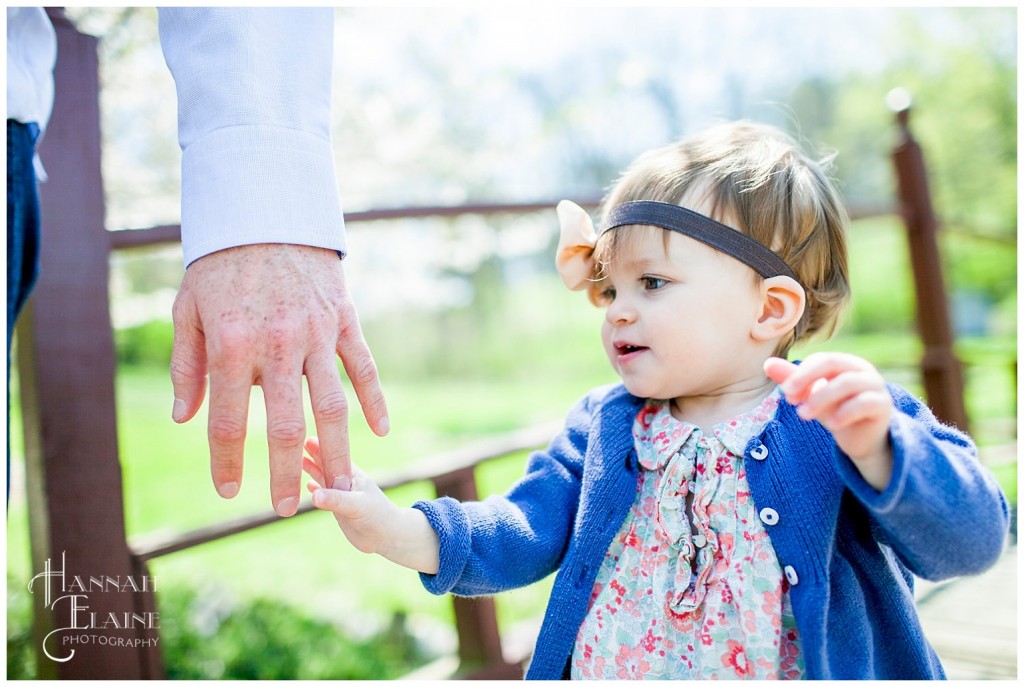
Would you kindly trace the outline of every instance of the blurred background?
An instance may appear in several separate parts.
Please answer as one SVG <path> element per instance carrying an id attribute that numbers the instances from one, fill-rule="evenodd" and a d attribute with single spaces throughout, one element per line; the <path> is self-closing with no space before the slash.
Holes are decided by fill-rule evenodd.
<path id="1" fill-rule="evenodd" d="M 333 131 L 340 193 L 345 211 L 477 203 L 550 202 L 550 211 L 348 223 L 347 276 L 387 394 L 393 432 L 383 440 L 371 434 L 356 411 L 351 420 L 353 460 L 372 475 L 385 476 L 466 442 L 560 418 L 588 388 L 616 380 L 600 348 L 599 314 L 582 295 L 565 291 L 553 268 L 557 199 L 597 200 L 634 156 L 724 119 L 751 118 L 787 128 L 821 157 L 834 157 L 833 172 L 850 207 L 867 216 L 850 227 L 853 305 L 834 339 L 802 347 L 796 357 L 818 349 L 846 350 L 870 358 L 891 379 L 922 395 L 918 366 L 922 348 L 914 326 L 914 298 L 904 227 L 896 212 L 891 152 L 896 136 L 886 94 L 900 86 L 913 96 L 912 127 L 925 152 L 936 211 L 942 223 L 940 242 L 973 436 L 1014 503 L 1016 499 L 1017 229 L 1017 12 L 1015 8 L 856 8 L 336 9 Z M 415 574 L 351 550 L 328 514 L 314 513 L 152 562 L 160 588 L 161 638 L 169 678 L 393 678 L 454 649 L 450 601 L 423 592 Z M 118 355 L 118 413 L 128 535 L 183 531 L 270 508 L 261 398 L 253 391 L 245 485 L 236 500 L 219 500 L 209 480 L 204 412 L 183 428 L 170 422 L 170 308 L 182 271 L 180 247 L 123 251 L 113 256 L 110 296 Z M 179 165 L 174 87 L 160 52 L 155 8 L 67 8 L 80 30 L 100 37 L 103 168 L 109 229 L 128 229 L 178 223 Z M 26 583 L 30 574 L 16 377 L 12 387 L 12 486 L 7 529 L 8 677 L 34 676 Z M 542 612 L 550 580 L 499 599 L 499 622 L 510 631 Z M 478 474 L 481 495 L 501 491 L 522 473 L 523 454 L 486 465 Z M 433 495 L 426 482 L 390 493 L 399 506 Z"/>

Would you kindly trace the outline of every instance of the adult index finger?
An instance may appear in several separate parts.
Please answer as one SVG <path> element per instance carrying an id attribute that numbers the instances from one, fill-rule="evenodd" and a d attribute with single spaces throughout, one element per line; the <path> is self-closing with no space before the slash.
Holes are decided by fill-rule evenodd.
<path id="1" fill-rule="evenodd" d="M 352 383 L 367 423 L 378 436 L 385 436 L 390 429 L 386 403 L 375 362 L 364 338 L 354 308 L 342 324 L 336 347 L 337 354 L 341 358 L 347 375 Z"/>

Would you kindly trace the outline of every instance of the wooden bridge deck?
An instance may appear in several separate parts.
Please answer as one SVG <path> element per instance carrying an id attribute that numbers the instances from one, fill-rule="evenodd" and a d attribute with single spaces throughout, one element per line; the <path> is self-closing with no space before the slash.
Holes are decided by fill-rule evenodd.
<path id="1" fill-rule="evenodd" d="M 937 584 L 918 583 L 918 608 L 926 634 L 936 650 L 950 680 L 1016 680 L 1018 675 L 1017 664 L 1018 650 L 1017 627 L 1018 621 L 1017 590 L 1017 547 L 1015 543 L 1009 546 L 996 566 L 981 575 Z"/>

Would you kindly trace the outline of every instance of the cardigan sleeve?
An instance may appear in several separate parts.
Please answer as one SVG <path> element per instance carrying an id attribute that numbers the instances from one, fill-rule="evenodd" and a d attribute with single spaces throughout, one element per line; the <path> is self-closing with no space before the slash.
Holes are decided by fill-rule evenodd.
<path id="1" fill-rule="evenodd" d="M 890 425 L 890 436 L 894 461 L 892 476 L 885 490 L 880 493 L 865 482 L 849 458 L 837 450 L 837 461 L 840 474 L 849 489 L 867 508 L 885 534 L 886 541 L 909 569 L 919 577 L 934 580 L 981 572 L 994 564 L 1003 550 L 1009 525 L 1009 508 L 1005 497 L 992 474 L 978 460 L 975 446 L 967 435 L 938 421 L 927 406 L 899 387 L 889 384 L 896 410 Z"/>
<path id="2" fill-rule="evenodd" d="M 256 243 L 292 243 L 345 251 L 345 234 L 330 138 L 331 81 L 333 54 L 333 10 L 329 8 L 248 8 L 182 7 L 159 10 L 159 33 L 166 62 L 174 78 L 178 99 L 179 143 L 182 149 L 182 239 L 186 266 L 202 256 L 225 248 Z"/>
<path id="3" fill-rule="evenodd" d="M 482 501 L 462 503 L 450 498 L 417 502 L 412 506 L 424 512 L 440 540 L 440 567 L 435 575 L 421 574 L 421 580 L 427 590 L 435 594 L 484 595 L 524 586 L 544 578 L 558 568 L 569 542 L 579 503 L 584 458 L 594 400 L 589 396 L 577 404 L 570 413 L 563 430 L 545 450 L 534 452 L 529 459 L 525 475 L 503 495 L 488 497 Z"/>

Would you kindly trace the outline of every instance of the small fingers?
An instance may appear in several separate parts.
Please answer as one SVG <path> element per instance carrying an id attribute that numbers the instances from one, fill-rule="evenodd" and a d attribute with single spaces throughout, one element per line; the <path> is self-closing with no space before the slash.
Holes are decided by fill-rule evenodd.
<path id="1" fill-rule="evenodd" d="M 324 487 L 313 489 L 312 496 L 312 502 L 314 506 L 322 510 L 335 511 L 340 507 L 341 500 L 337 495 L 335 491 Z"/>
<path id="2" fill-rule="evenodd" d="M 321 487 L 325 486 L 324 476 L 321 468 L 315 461 L 308 457 L 303 457 L 303 469 L 312 479 L 317 485 Z M 314 482 L 310 482 L 306 485 L 311 484 Z"/>
<path id="3" fill-rule="evenodd" d="M 792 371 L 780 386 L 788 401 L 793 404 L 804 403 L 812 393 L 815 383 L 820 379 L 830 380 L 846 371 L 861 371 L 874 370 L 873 366 L 857 356 L 840 353 L 817 353 L 811 355 Z"/>
<path id="4" fill-rule="evenodd" d="M 319 441 L 317 437 L 313 436 L 314 437 L 307 437 L 304 446 L 305 449 L 310 456 L 318 460 L 320 454 Z"/>
<path id="5" fill-rule="evenodd" d="M 766 376 L 777 384 L 781 384 L 787 380 L 799 367 L 795 364 L 784 359 L 776 357 L 773 357 L 766 360 L 763 367 Z"/>
<path id="6" fill-rule="evenodd" d="M 807 392 L 805 401 L 798 408 L 798 415 L 805 420 L 828 417 L 842 404 L 861 393 L 884 389 L 883 383 L 873 375 L 865 371 L 845 372 L 831 379 L 819 378 L 812 383 L 811 387 Z"/>
<path id="7" fill-rule="evenodd" d="M 892 402 L 887 390 L 870 390 L 859 394 L 839 405 L 831 415 L 829 421 L 830 425 L 834 431 L 842 430 L 861 422 L 885 420 L 886 424 L 892 411 Z"/>
<path id="8" fill-rule="evenodd" d="M 319 488 L 313 491 L 312 499 L 313 505 L 319 509 L 331 511 L 338 515 L 350 517 L 358 514 L 359 508 L 352 492 L 339 489 Z"/>

